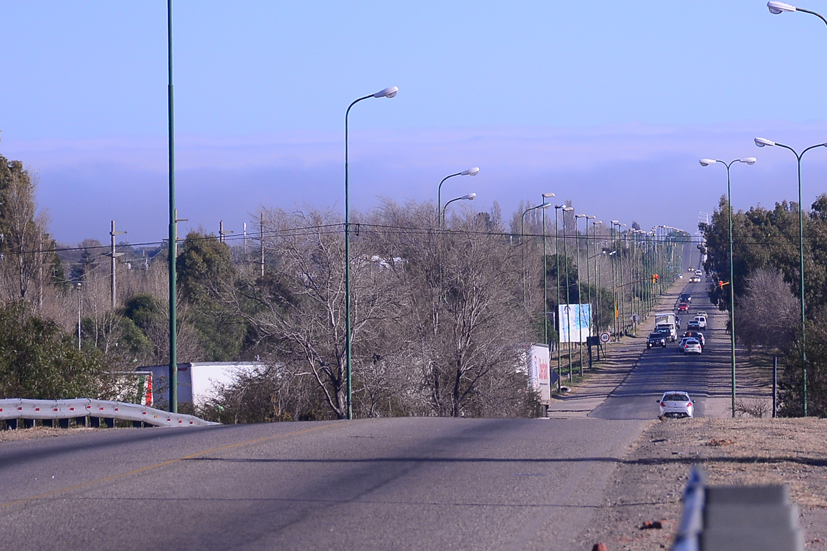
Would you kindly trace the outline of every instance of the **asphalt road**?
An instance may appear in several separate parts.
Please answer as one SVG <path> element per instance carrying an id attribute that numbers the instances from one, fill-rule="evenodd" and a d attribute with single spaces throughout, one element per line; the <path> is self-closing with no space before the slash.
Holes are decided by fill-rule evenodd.
<path id="1" fill-rule="evenodd" d="M 621 384 L 596 399 L 586 418 L 518 419 L 406 418 L 190 428 L 105 430 L 57 438 L 5 442 L 0 448 L 0 549 L 120 550 L 422 549 L 575 550 L 575 541 L 588 527 L 614 467 L 657 410 L 655 401 L 663 390 L 684 389 L 697 399 L 697 415 L 704 415 L 708 404 L 728 388 L 728 340 L 724 332 L 725 316 L 709 306 L 702 283 L 687 286 L 711 317 L 707 349 L 698 357 L 679 355 L 675 345 L 644 352 Z"/>
<path id="2" fill-rule="evenodd" d="M 588 420 L 399 418 L 393 419 L 190 428 L 102 430 L 98 433 L 4 443 L 0 449 L 0 523 L 3 549 L 343 549 L 571 549 L 571 543 L 586 526 L 613 466 L 641 431 L 641 422 Z"/>
<path id="3" fill-rule="evenodd" d="M 731 387 L 731 358 L 730 337 L 726 331 L 727 315 L 709 302 L 707 295 L 708 282 L 687 283 L 684 290 L 693 294 L 693 300 L 689 305 L 689 314 L 681 314 L 682 326 L 679 336 L 685 329 L 687 324 L 700 310 L 708 313 L 708 327 L 703 332 L 707 343 L 701 355 L 686 355 L 678 352 L 677 343 L 669 343 L 666 348 L 645 349 L 645 339 L 639 338 L 642 354 L 636 366 L 610 396 L 591 412 L 590 417 L 602 419 L 651 419 L 657 415 L 657 399 L 667 390 L 685 390 L 696 402 L 695 416 L 717 416 L 717 411 L 712 415 L 707 415 L 707 408 L 712 398 L 718 403 L 729 395 Z M 671 304 L 665 311 L 674 311 Z"/>

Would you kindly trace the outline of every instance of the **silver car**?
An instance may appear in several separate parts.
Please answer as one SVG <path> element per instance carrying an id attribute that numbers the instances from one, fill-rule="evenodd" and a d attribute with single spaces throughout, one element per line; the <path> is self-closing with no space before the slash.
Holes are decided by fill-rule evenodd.
<path id="1" fill-rule="evenodd" d="M 700 342 L 696 339 L 689 337 L 685 342 L 682 349 L 684 353 L 689 354 L 702 354 L 702 347 Z"/>
<path id="2" fill-rule="evenodd" d="M 694 402 L 685 391 L 666 391 L 659 401 L 659 417 L 681 417 L 692 418 L 694 415 Z"/>

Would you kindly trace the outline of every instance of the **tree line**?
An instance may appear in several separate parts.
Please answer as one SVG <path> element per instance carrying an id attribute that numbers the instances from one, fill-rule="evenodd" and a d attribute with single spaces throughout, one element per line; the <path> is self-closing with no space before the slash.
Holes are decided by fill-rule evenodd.
<path id="1" fill-rule="evenodd" d="M 456 208 L 442 225 L 433 203 L 385 201 L 372 211 L 351 215 L 351 288 L 345 288 L 343 216 L 328 210 L 263 208 L 256 215 L 263 231 L 252 247 L 199 230 L 189 233 L 179 247 L 177 262 L 178 361 L 259 361 L 264 367 L 228 386 L 198 414 L 225 422 L 342 418 L 347 415 L 346 294 L 350 293 L 351 306 L 353 411 L 356 416 L 526 416 L 536 414 L 537 402 L 520 367 L 523 345 L 557 341 L 557 304 L 591 302 L 596 315 L 594 332 L 618 328 L 616 311 L 624 312 L 621 332 L 632 312 L 646 313 L 659 289 L 648 279 L 655 270 L 680 271 L 680 248 L 677 236 L 624 232 L 593 224 L 580 233 L 573 211 L 565 211 L 558 225 L 523 204 L 507 223 L 496 205 L 489 214 Z M 47 219 L 35 213 L 36 180 L 18 163 L 3 159 L 0 165 L 1 233 L 9 236 L 0 241 L 4 335 L 0 337 L 0 397 L 58 398 L 79 396 L 118 397 L 123 391 L 112 374 L 130 372 L 140 365 L 164 365 L 169 358 L 168 253 L 163 246 L 138 250 L 122 242 L 116 264 L 117 288 L 111 282 L 109 249 L 90 239 L 66 251 L 47 234 Z M 11 339 L 28 340 L 29 355 L 3 356 L 3 351 L 23 349 Z M 570 378 L 575 366 L 569 362 L 564 368 Z M 30 362 L 42 360 L 40 371 Z M 23 198 L 13 207 L 15 193 Z"/>
<path id="2" fill-rule="evenodd" d="M 804 414 L 804 386 L 801 343 L 806 342 L 807 374 L 807 415 L 827 416 L 827 268 L 827 195 L 822 194 L 813 203 L 809 212 L 801 211 L 803 233 L 799 232 L 799 204 L 779 201 L 772 209 L 756 206 L 732 214 L 733 281 L 729 283 L 729 222 L 726 196 L 722 198 L 709 223 L 700 225 L 706 241 L 706 269 L 716 274 L 716 281 L 710 290 L 710 297 L 723 310 L 730 310 L 730 293 L 734 290 L 736 339 L 751 354 L 756 349 L 782 358 L 784 368 L 780 386 L 780 416 L 800 416 Z M 799 248 L 803 244 L 806 339 L 802 339 L 801 306 L 801 278 Z"/>

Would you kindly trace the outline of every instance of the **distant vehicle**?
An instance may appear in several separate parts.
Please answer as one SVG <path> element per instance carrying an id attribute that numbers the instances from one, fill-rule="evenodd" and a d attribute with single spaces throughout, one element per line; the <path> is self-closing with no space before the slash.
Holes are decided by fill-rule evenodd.
<path id="1" fill-rule="evenodd" d="M 698 324 L 698 328 L 701 329 L 706 329 L 707 324 L 706 317 L 702 315 L 696 315 L 694 319 Z"/>
<path id="2" fill-rule="evenodd" d="M 683 353 L 685 352 L 685 348 L 686 342 L 692 337 L 682 337 L 679 343 L 678 344 L 678 348 L 679 352 Z"/>
<path id="3" fill-rule="evenodd" d="M 679 304 L 678 308 L 678 312 L 688 312 L 688 304 L 683 302 Z"/>
<path id="4" fill-rule="evenodd" d="M 683 334 L 684 339 L 689 337 L 697 339 L 701 343 L 701 347 L 705 349 L 705 337 L 703 333 L 699 331 L 695 330 L 687 331 Z"/>
<path id="5" fill-rule="evenodd" d="M 647 349 L 650 349 L 655 346 L 659 346 L 665 349 L 667 339 L 665 335 L 655 332 L 656 333 L 651 333 L 647 339 Z"/>
<path id="6" fill-rule="evenodd" d="M 659 417 L 667 417 L 692 418 L 694 415 L 694 402 L 689 396 L 687 392 L 681 391 L 668 391 L 663 394 L 662 398 L 658 400 L 659 406 Z"/>
<path id="7" fill-rule="evenodd" d="M 692 297 L 690 293 L 686 292 L 684 292 L 680 294 L 679 298 L 679 302 L 688 303 L 692 302 Z"/>
<path id="8" fill-rule="evenodd" d="M 696 320 L 691 320 L 687 325 L 687 330 L 692 330 L 699 331 L 701 328 L 700 323 Z"/>
<path id="9" fill-rule="evenodd" d="M 692 283 L 696 282 L 700 282 L 700 277 L 698 276 L 692 276 L 689 278 L 689 282 Z"/>
<path id="10" fill-rule="evenodd" d="M 693 338 L 688 338 L 684 345 L 684 353 L 689 354 L 701 354 L 703 350 L 698 340 Z"/>
<path id="11" fill-rule="evenodd" d="M 696 270 L 695 272 L 695 276 L 699 277 L 699 278 L 703 276 L 703 272 L 700 270 Z"/>
<path id="12" fill-rule="evenodd" d="M 677 326 L 675 313 L 670 312 L 654 313 L 655 319 L 655 331 L 665 334 L 669 342 L 677 342 Z"/>
<path id="13" fill-rule="evenodd" d="M 692 272 L 694 271 L 693 268 L 689 267 L 687 270 L 688 272 Z"/>

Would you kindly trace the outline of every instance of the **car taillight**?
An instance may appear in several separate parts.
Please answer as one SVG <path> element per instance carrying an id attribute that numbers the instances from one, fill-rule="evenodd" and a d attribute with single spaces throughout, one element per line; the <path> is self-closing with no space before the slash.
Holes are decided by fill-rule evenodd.
<path id="1" fill-rule="evenodd" d="M 661 402 L 660 405 L 662 407 L 666 407 L 665 403 L 663 402 Z"/>
<path id="2" fill-rule="evenodd" d="M 686 406 L 687 408 L 692 406 L 692 402 L 688 402 Z"/>

